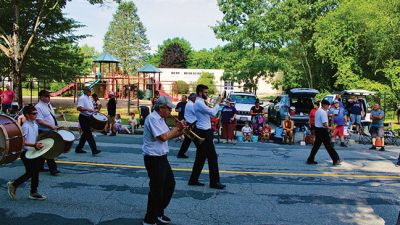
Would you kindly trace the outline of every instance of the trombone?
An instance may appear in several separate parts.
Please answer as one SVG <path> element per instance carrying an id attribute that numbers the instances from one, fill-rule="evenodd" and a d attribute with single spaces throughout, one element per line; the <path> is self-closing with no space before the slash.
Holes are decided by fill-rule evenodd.
<path id="1" fill-rule="evenodd" d="M 189 138 L 194 142 L 200 145 L 204 142 L 205 138 L 203 138 L 199 136 L 188 127 L 187 127 L 182 130 L 183 134 L 187 136 Z M 170 116 L 174 118 L 175 122 L 179 123 L 182 121 L 180 121 L 176 118 L 172 116 Z"/>

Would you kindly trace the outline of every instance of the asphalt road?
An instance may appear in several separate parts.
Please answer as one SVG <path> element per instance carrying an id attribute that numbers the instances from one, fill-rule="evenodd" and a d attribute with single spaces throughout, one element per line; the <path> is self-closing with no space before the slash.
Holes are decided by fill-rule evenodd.
<path id="1" fill-rule="evenodd" d="M 310 150 L 311 146 L 265 144 L 259 143 L 217 144 L 221 174 L 221 181 L 228 186 L 225 190 L 216 190 L 205 187 L 186 186 L 195 155 L 193 145 L 189 152 L 190 159 L 177 159 L 175 156 L 181 144 L 170 140 L 170 162 L 173 168 L 177 184 L 172 201 L 165 212 L 176 225 L 253 225 L 330 224 L 334 225 L 349 224 L 369 225 L 396 224 L 400 208 L 399 188 L 400 184 L 399 168 L 394 165 L 400 151 L 399 147 L 388 146 L 385 152 L 366 150 L 370 146 L 356 144 L 346 148 L 336 148 L 344 161 L 341 167 L 333 167 L 327 153 L 323 147 L 316 157 L 319 164 L 314 166 L 306 165 L 305 160 Z M 49 198 L 45 201 L 39 202 L 28 199 L 29 183 L 18 188 L 16 201 L 9 200 L 6 189 L 6 183 L 22 174 L 24 169 L 20 160 L 12 164 L 0 166 L 0 225 L 87 225 L 91 224 L 112 225 L 140 225 L 146 210 L 148 187 L 148 180 L 141 153 L 142 136 L 120 135 L 116 137 L 98 135 L 96 139 L 99 147 L 103 152 L 94 158 L 91 154 L 76 154 L 72 152 L 59 157 L 59 168 L 62 172 L 57 178 L 41 172 L 39 191 Z M 203 172 L 201 180 L 208 184 L 208 174 Z"/>

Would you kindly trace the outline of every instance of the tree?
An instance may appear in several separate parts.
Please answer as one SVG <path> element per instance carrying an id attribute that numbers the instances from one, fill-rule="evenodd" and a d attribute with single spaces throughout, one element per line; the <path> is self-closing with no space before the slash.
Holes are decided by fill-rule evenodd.
<path id="1" fill-rule="evenodd" d="M 215 78 L 213 74 L 206 72 L 202 72 L 202 73 L 195 84 L 193 85 L 194 87 L 198 85 L 197 84 L 202 84 L 208 86 L 209 90 L 209 94 L 215 94 L 216 92 L 216 87 L 214 83 L 214 80 Z"/>
<path id="2" fill-rule="evenodd" d="M 22 105 L 22 74 L 25 69 L 24 65 L 27 63 L 29 54 L 38 53 L 36 50 L 46 51 L 52 51 L 54 47 L 58 48 L 65 53 L 72 53 L 77 49 L 70 43 L 80 37 L 75 36 L 70 32 L 78 26 L 73 20 L 64 18 L 61 9 L 66 6 L 67 0 L 40 0 L 36 1 L 4 0 L 0 0 L 1 9 L 0 20 L 0 60 L 6 60 L 8 65 L 6 70 L 10 75 L 14 82 L 14 86 L 19 104 Z M 54 58 L 41 58 L 48 61 L 48 65 L 55 64 L 52 66 L 60 66 L 59 62 Z M 31 68 L 35 66 L 38 67 L 38 63 L 40 59 L 31 57 Z M 100 3 L 103 1 L 97 0 L 90 0 L 91 3 Z M 68 63 L 60 65 L 68 67 Z M 36 49 L 31 49 L 34 45 Z M 54 50 L 53 53 L 58 53 Z"/>
<path id="3" fill-rule="evenodd" d="M 339 0 L 317 0 L 309 1 L 287 0 L 283 1 L 279 0 L 250 0 L 245 2 L 238 0 L 223 0 L 219 2 L 219 6 L 224 15 L 223 19 L 214 28 L 217 37 L 228 42 L 230 50 L 236 52 L 238 57 L 243 56 L 239 62 L 244 62 L 242 68 L 252 73 L 245 76 L 263 77 L 267 77 L 278 69 L 284 71 L 284 80 L 280 83 L 287 87 L 295 86 L 322 87 L 327 83 L 332 72 L 328 65 L 315 56 L 315 49 L 313 45 L 313 36 L 315 23 L 316 19 L 324 15 L 337 6 Z M 253 55 L 264 58 L 268 62 L 246 63 L 246 58 Z"/>
<path id="4" fill-rule="evenodd" d="M 148 58 L 149 42 L 145 34 L 146 30 L 137 14 L 137 8 L 133 2 L 122 2 L 119 6 L 113 17 L 113 21 L 111 22 L 108 30 L 104 38 L 104 51 L 108 52 L 119 58 L 121 60 L 124 67 L 124 73 L 130 73 L 136 71 L 142 67 L 144 62 Z"/>
<path id="5" fill-rule="evenodd" d="M 80 53 L 83 55 L 84 59 L 82 67 L 83 67 L 82 74 L 85 75 L 91 74 L 94 73 L 93 70 L 93 60 L 99 56 L 101 54 L 93 47 L 89 46 L 86 44 L 80 47 Z"/>
<path id="6" fill-rule="evenodd" d="M 179 81 L 175 81 L 177 82 L 178 90 L 178 94 L 187 94 L 189 91 L 189 86 L 187 82 L 186 84 L 186 82 L 182 80 L 177 80 Z"/>
<path id="7" fill-rule="evenodd" d="M 159 67 L 166 68 L 187 68 L 188 60 L 188 58 L 182 46 L 177 43 L 172 43 L 164 49 L 163 53 Z"/>
<path id="8" fill-rule="evenodd" d="M 198 51 L 193 51 L 188 60 L 188 67 L 190 68 L 203 69 L 214 69 L 219 68 L 219 66 L 216 62 L 214 58 L 214 53 L 212 49 L 208 50 L 207 49 L 203 49 Z"/>
<path id="9" fill-rule="evenodd" d="M 314 37 L 317 54 L 325 61 L 331 64 L 336 71 L 335 76 L 335 86 L 338 88 L 366 88 L 372 90 L 385 92 L 391 90 L 390 96 L 399 96 L 399 85 L 400 35 L 400 13 L 399 15 L 400 2 L 393 0 L 386 1 L 370 0 L 352 0 L 342 2 L 337 9 L 320 18 L 317 22 L 316 27 L 316 31 Z"/>
<path id="10" fill-rule="evenodd" d="M 184 50 L 184 54 L 189 58 L 190 58 L 193 50 L 192 49 L 190 42 L 182 38 L 175 37 L 175 38 L 165 40 L 160 46 L 159 44 L 157 51 L 156 50 L 155 54 L 151 55 L 148 61 L 149 63 L 160 67 L 161 60 L 164 53 L 164 50 L 170 45 L 174 43 L 176 43 L 180 45 L 183 49 Z"/>

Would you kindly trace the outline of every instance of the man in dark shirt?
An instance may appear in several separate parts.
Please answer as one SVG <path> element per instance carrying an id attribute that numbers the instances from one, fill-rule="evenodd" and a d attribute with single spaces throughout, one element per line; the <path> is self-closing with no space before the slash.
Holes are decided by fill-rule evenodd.
<path id="1" fill-rule="evenodd" d="M 186 107 L 187 101 L 187 97 L 186 95 L 182 95 L 181 102 L 178 103 L 175 109 L 176 112 L 178 112 L 178 118 L 180 121 L 184 119 L 185 105 Z"/>
<path id="2" fill-rule="evenodd" d="M 108 132 L 110 129 L 111 131 L 110 137 L 111 136 L 116 136 L 115 118 L 116 112 L 116 100 L 113 92 L 111 91 L 110 90 L 109 96 L 109 100 L 107 104 L 108 120 L 108 122 L 105 128 L 104 133 L 106 136 Z"/>

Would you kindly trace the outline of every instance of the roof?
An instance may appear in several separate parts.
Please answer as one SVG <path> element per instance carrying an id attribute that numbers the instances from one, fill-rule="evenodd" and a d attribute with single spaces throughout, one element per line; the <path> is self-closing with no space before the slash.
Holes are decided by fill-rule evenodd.
<path id="1" fill-rule="evenodd" d="M 138 72 L 143 73 L 160 73 L 161 71 L 157 68 L 151 64 L 148 64 L 146 65 L 140 69 L 139 70 Z"/>
<path id="2" fill-rule="evenodd" d="M 121 61 L 109 53 L 104 53 L 100 55 L 100 56 L 93 60 L 93 62 L 111 62 L 118 63 Z"/>
<path id="3" fill-rule="evenodd" d="M 352 90 L 344 90 L 342 93 L 342 95 L 346 95 L 363 96 L 374 95 L 375 93 L 375 92 L 364 90 L 358 90 L 354 89 Z"/>
<path id="4" fill-rule="evenodd" d="M 318 90 L 310 88 L 294 88 L 289 90 L 289 94 L 313 94 L 315 95 L 321 93 Z"/>

